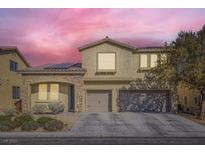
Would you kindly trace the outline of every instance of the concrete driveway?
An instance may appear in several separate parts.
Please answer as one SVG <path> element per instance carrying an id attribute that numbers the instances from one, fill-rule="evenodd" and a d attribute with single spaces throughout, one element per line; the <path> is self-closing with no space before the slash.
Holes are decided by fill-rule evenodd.
<path id="1" fill-rule="evenodd" d="M 83 113 L 79 121 L 75 125 L 71 131 L 69 136 L 76 136 L 87 137 L 85 136 L 94 137 L 107 137 L 105 136 L 113 137 L 111 136 L 120 137 L 125 137 L 123 136 L 130 137 L 205 137 L 205 127 L 198 124 L 192 121 L 178 115 L 173 114 L 161 113 L 163 114 L 157 113 L 130 113 L 125 113 Z"/>

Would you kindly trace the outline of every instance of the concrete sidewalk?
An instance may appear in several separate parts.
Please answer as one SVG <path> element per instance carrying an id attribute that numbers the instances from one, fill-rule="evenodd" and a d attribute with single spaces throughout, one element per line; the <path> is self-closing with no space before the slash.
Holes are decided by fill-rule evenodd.
<path id="1" fill-rule="evenodd" d="M 7 144 L 14 145 L 188 145 L 205 145 L 205 138 L 203 137 L 196 137 L 198 138 L 190 137 L 140 137 L 7 137 L 5 138 L 0 138 L 0 144 L 5 145 L 9 145 Z"/>

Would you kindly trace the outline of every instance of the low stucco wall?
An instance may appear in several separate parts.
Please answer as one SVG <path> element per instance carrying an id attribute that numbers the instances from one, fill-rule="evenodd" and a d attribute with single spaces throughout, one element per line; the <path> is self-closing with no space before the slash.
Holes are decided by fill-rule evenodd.
<path id="1" fill-rule="evenodd" d="M 36 99 L 37 95 L 31 93 L 31 86 L 39 83 L 47 83 L 52 82 L 59 83 L 65 85 L 71 84 L 74 85 L 75 91 L 75 112 L 83 112 L 84 110 L 84 102 L 83 91 L 84 87 L 82 77 L 81 75 L 53 75 L 47 74 L 45 75 L 23 75 L 23 79 L 22 96 L 22 104 L 23 110 L 29 110 L 29 112 L 32 108 L 32 106 Z M 66 100 L 65 104 L 69 105 L 67 101 L 69 100 L 68 95 L 66 97 L 65 94 L 60 93 L 60 98 L 63 102 L 64 101 Z M 68 105 L 65 110 L 65 111 L 67 110 L 68 112 Z"/>

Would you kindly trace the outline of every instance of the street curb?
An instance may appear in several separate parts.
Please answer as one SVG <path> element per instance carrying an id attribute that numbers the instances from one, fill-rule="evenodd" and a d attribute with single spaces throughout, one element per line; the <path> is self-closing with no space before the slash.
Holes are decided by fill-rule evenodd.
<path id="1" fill-rule="evenodd" d="M 0 138 L 0 144 L 3 145 L 205 145 L 205 137 L 2 137 L 4 138 Z"/>

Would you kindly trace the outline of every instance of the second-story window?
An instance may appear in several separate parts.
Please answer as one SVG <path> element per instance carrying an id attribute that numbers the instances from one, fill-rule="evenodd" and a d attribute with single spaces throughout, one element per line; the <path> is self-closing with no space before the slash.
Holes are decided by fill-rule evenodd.
<path id="1" fill-rule="evenodd" d="M 115 67 L 116 63 L 116 57 L 115 53 L 98 53 L 97 58 L 97 69 L 100 70 L 109 70 L 107 71 L 111 70 L 115 70 L 116 66 Z"/>
<path id="2" fill-rule="evenodd" d="M 10 60 L 10 71 L 12 71 L 16 72 L 18 68 L 18 63 L 12 60 Z"/>
<path id="3" fill-rule="evenodd" d="M 147 68 L 148 66 L 148 55 L 146 54 L 141 54 L 140 57 L 140 68 Z"/>
<path id="4" fill-rule="evenodd" d="M 150 57 L 150 67 L 154 67 L 157 66 L 157 62 L 158 58 L 157 54 L 151 54 Z"/>

